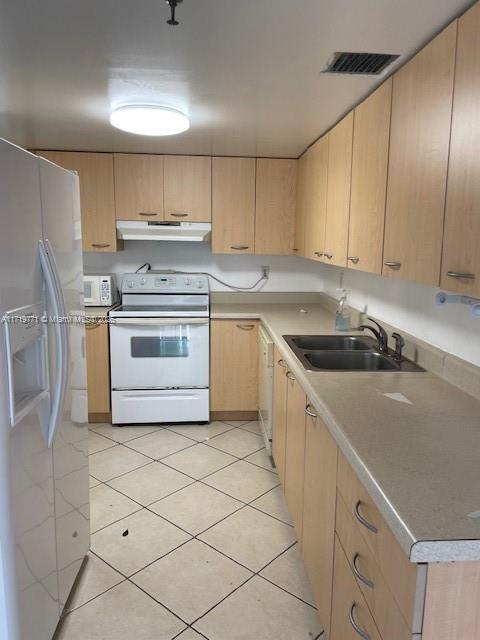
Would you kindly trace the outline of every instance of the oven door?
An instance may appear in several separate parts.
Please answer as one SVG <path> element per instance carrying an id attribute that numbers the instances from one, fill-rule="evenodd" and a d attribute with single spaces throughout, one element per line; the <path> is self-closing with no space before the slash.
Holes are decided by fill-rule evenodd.
<path id="1" fill-rule="evenodd" d="M 123 318 L 115 317 L 110 326 L 111 385 L 114 390 L 128 389 L 209 388 L 209 318 Z"/>

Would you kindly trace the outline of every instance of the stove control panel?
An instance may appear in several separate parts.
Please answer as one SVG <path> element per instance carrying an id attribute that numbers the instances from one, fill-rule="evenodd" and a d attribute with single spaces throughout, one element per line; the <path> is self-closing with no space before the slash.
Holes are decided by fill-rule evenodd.
<path id="1" fill-rule="evenodd" d="M 149 272 L 142 274 L 125 274 L 123 278 L 122 288 L 122 292 L 136 292 L 157 293 L 162 291 L 166 292 L 175 293 L 191 292 L 198 293 L 207 293 L 209 289 L 208 282 L 208 276 L 201 274 L 183 274 L 155 273 Z"/>

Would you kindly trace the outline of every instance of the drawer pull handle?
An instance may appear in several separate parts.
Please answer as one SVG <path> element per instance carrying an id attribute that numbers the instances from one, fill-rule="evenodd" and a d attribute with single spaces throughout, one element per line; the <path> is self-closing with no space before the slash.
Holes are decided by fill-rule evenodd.
<path id="1" fill-rule="evenodd" d="M 284 360 L 283 359 L 279 359 L 278 361 L 278 365 L 285 369 L 287 368 L 287 366 Z"/>
<path id="2" fill-rule="evenodd" d="M 289 371 L 287 369 L 286 374 L 286 376 L 289 380 L 294 381 L 296 380 L 295 376 Z"/>
<path id="3" fill-rule="evenodd" d="M 354 264 L 358 264 L 358 263 L 360 259 L 361 258 L 353 256 L 349 256 L 348 255 L 347 260 L 353 263 Z"/>
<path id="4" fill-rule="evenodd" d="M 453 278 L 474 279 L 475 279 L 475 274 L 466 272 L 462 272 L 448 271 L 446 275 Z"/>
<path id="5" fill-rule="evenodd" d="M 305 414 L 315 419 L 317 418 L 317 414 L 311 411 L 312 404 L 307 404 L 305 408 Z"/>
<path id="6" fill-rule="evenodd" d="M 173 212 L 175 213 L 170 213 L 171 216 L 176 217 L 188 217 L 189 214 L 187 213 Z"/>
<path id="7" fill-rule="evenodd" d="M 314 254 L 316 256 L 320 258 L 320 257 L 324 256 L 324 253 L 320 251 L 315 251 Z"/>
<path id="8" fill-rule="evenodd" d="M 402 265 L 400 262 L 396 261 L 386 261 L 385 260 L 384 265 L 392 269 L 400 269 Z"/>
<path id="9" fill-rule="evenodd" d="M 99 327 L 101 323 L 99 322 L 101 321 L 91 320 L 87 319 L 85 323 L 85 329 L 87 330 L 91 330 Z"/>
<path id="10" fill-rule="evenodd" d="M 356 504 L 354 508 L 354 515 L 359 522 L 370 531 L 376 534 L 378 533 L 378 529 L 374 525 L 370 523 L 360 514 L 359 509 L 362 502 L 359 500 Z"/>
<path id="11" fill-rule="evenodd" d="M 247 245 L 231 245 L 230 248 L 234 250 L 245 250 L 249 249 L 249 246 Z"/>
<path id="12" fill-rule="evenodd" d="M 354 617 L 354 613 L 357 603 L 353 602 L 349 611 L 349 621 L 351 625 L 357 634 L 364 640 L 371 640 L 371 636 L 367 633 L 359 626 Z"/>
<path id="13" fill-rule="evenodd" d="M 359 553 L 355 553 L 355 554 L 352 561 L 352 566 L 353 572 L 358 579 L 364 584 L 373 590 L 374 586 L 374 582 L 368 578 L 363 575 L 359 570 L 357 566 L 357 562 L 360 556 Z"/>
<path id="14" fill-rule="evenodd" d="M 139 212 L 139 215 L 147 217 L 151 217 L 159 215 L 158 213 L 154 212 Z"/>
<path id="15" fill-rule="evenodd" d="M 110 243 L 92 243 L 92 246 L 96 248 L 105 248 L 110 247 Z"/>
<path id="16" fill-rule="evenodd" d="M 329 260 L 331 260 L 333 258 L 333 254 L 325 253 L 323 253 L 324 258 L 325 257 Z"/>
<path id="17" fill-rule="evenodd" d="M 248 331 L 254 329 L 255 325 L 253 324 L 237 324 L 236 327 L 243 330 Z"/>

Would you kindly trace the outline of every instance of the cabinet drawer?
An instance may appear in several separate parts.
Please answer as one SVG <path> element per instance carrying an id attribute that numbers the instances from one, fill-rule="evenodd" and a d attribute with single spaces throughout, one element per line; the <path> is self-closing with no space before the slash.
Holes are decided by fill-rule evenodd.
<path id="1" fill-rule="evenodd" d="M 409 621 L 413 620 L 414 602 L 416 589 L 417 567 L 410 562 L 366 490 L 343 455 L 339 454 L 337 487 L 347 509 L 358 525 L 358 531 L 367 545 L 396 601 L 404 618 Z"/>
<path id="2" fill-rule="evenodd" d="M 381 640 L 381 636 L 370 613 L 362 594 L 354 578 L 338 537 L 336 535 L 335 540 L 334 573 L 331 629 L 329 639 L 334 640 L 368 640 Z"/>
<path id="3" fill-rule="evenodd" d="M 358 525 L 348 511 L 341 496 L 337 494 L 336 527 L 336 532 L 349 562 L 352 571 L 378 627 L 383 637 L 389 640 L 410 640 L 412 624 L 405 621 L 391 593 L 375 559 L 369 547 L 359 532 Z"/>

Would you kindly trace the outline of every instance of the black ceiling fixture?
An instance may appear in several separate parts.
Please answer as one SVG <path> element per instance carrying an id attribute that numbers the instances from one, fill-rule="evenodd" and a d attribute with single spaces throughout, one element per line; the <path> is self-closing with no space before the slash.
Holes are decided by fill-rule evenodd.
<path id="1" fill-rule="evenodd" d="M 171 12 L 171 18 L 165 22 L 170 25 L 175 26 L 179 25 L 179 23 L 176 19 L 175 15 L 177 6 L 184 0 L 165 0 L 168 5 L 170 6 Z"/>

